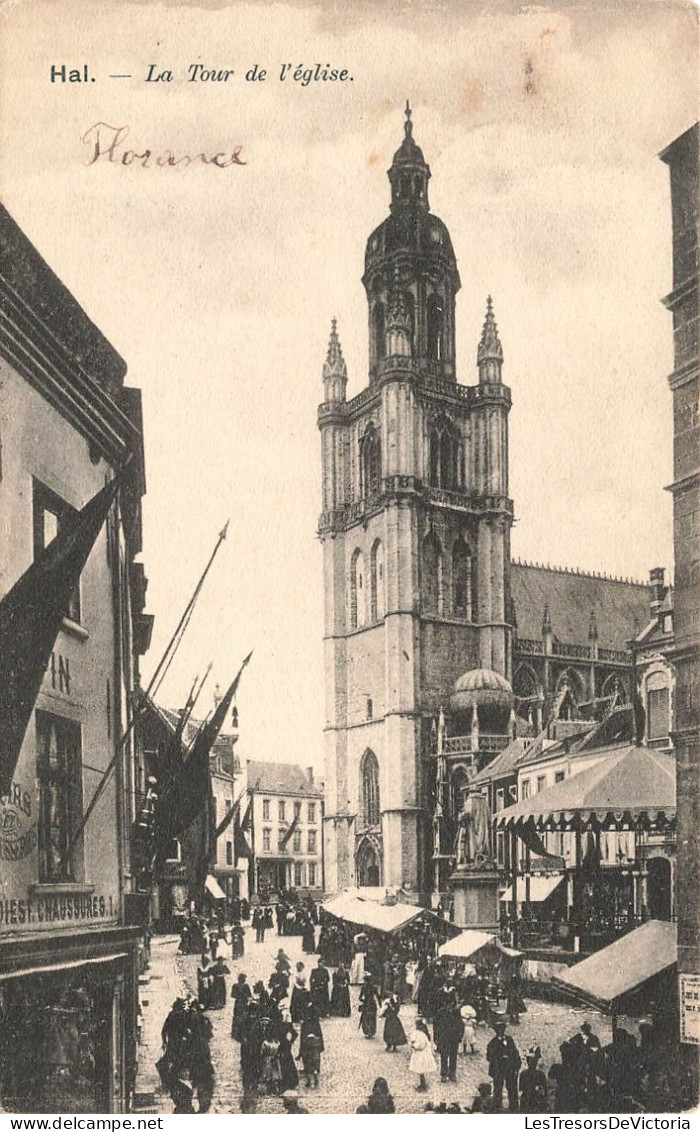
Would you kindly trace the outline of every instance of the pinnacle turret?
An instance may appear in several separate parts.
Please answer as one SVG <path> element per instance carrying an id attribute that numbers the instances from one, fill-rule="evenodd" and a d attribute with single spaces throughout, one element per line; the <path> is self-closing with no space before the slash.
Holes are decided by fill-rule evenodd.
<path id="1" fill-rule="evenodd" d="M 325 397 L 325 402 L 338 401 L 346 401 L 345 393 L 347 381 L 347 368 L 337 330 L 337 321 L 334 316 L 331 323 L 331 329 L 327 353 L 323 366 L 323 377 Z"/>
<path id="2" fill-rule="evenodd" d="M 487 298 L 487 306 L 485 319 L 477 353 L 477 361 L 479 369 L 480 382 L 501 382 L 501 367 L 503 363 L 503 352 L 493 311 L 492 299 L 490 294 Z"/>

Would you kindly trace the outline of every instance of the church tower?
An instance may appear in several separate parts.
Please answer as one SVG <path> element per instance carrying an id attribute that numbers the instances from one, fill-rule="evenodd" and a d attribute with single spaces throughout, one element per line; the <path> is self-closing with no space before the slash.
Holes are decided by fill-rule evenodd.
<path id="1" fill-rule="evenodd" d="M 503 354 L 490 297 L 477 352 L 477 383 L 458 385 L 455 351 L 455 301 L 461 283 L 448 228 L 429 209 L 430 170 L 415 139 L 408 103 L 403 139 L 388 173 L 391 189 L 390 214 L 368 238 L 363 281 L 368 301 L 369 373 L 368 386 L 349 401 L 346 397 L 347 372 L 334 319 L 323 374 L 324 399 L 318 414 L 323 460 L 323 509 L 318 526 L 324 559 L 326 704 L 325 751 L 326 799 L 325 834 L 326 888 L 332 892 L 348 885 L 401 887 L 424 898 L 431 886 L 431 805 L 429 800 L 434 721 L 464 671 L 482 668 L 510 678 L 509 574 L 512 504 L 508 497 L 507 421 L 511 394 L 501 379 Z"/>

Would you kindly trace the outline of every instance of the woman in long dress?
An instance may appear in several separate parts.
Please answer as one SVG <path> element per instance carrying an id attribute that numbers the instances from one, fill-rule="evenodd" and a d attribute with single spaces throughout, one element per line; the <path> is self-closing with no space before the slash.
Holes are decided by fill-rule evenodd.
<path id="1" fill-rule="evenodd" d="M 383 1039 L 386 1046 L 387 1052 L 395 1052 L 398 1047 L 408 1044 L 406 1035 L 399 1017 L 400 1003 L 397 995 L 392 995 L 385 1004 L 383 1014 L 385 1021 L 383 1035 Z"/>
<path id="2" fill-rule="evenodd" d="M 201 961 L 197 971 L 197 996 L 204 1009 L 208 1009 L 210 1006 L 213 968 L 214 965 L 211 960 L 208 953 L 203 951 L 201 957 Z"/>
<path id="3" fill-rule="evenodd" d="M 230 969 L 226 964 L 223 957 L 218 957 L 210 967 L 208 972 L 210 977 L 209 1002 L 209 1009 L 216 1010 L 225 1008 L 227 996 L 226 981 L 225 976 L 230 973 Z"/>
<path id="4" fill-rule="evenodd" d="M 377 1014 L 378 996 L 371 976 L 366 975 L 359 996 L 360 1025 L 365 1038 L 371 1038 L 375 1036 L 377 1027 Z"/>
<path id="5" fill-rule="evenodd" d="M 363 984 L 365 977 L 365 954 L 363 950 L 356 950 L 353 957 L 350 969 L 350 982 L 355 985 L 359 985 Z"/>
<path id="6" fill-rule="evenodd" d="M 417 1091 L 423 1092 L 428 1090 L 427 1075 L 437 1072 L 437 1064 L 432 1050 L 429 1032 L 425 1020 L 418 1016 L 415 1022 L 415 1028 L 409 1036 L 409 1043 L 412 1051 L 409 1063 L 409 1070 L 418 1075 Z"/>
<path id="7" fill-rule="evenodd" d="M 332 976 L 331 1010 L 331 1014 L 337 1017 L 350 1017 L 351 1013 L 351 1008 L 349 988 L 350 978 L 342 962 Z"/>
<path id="8" fill-rule="evenodd" d="M 290 1012 L 286 1009 L 283 1013 L 283 1020 L 278 1032 L 279 1049 L 278 1053 L 281 1078 L 280 1089 L 283 1093 L 290 1089 L 296 1089 L 299 1083 L 299 1076 L 292 1050 L 292 1046 L 298 1035 L 297 1031 L 291 1022 Z"/>

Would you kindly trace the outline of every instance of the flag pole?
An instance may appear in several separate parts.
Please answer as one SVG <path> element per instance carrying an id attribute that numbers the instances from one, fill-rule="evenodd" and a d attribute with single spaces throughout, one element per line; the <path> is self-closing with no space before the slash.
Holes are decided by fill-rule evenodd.
<path id="1" fill-rule="evenodd" d="M 218 535 L 218 540 L 184 612 L 151 678 L 144 695 L 145 700 L 153 694 L 157 679 L 159 687 L 183 637 L 204 582 L 221 545 L 226 538 L 229 520 Z M 125 744 L 135 726 L 136 720 L 142 709 L 137 708 L 132 714 L 127 727 L 116 746 L 114 754 L 104 772 L 76 830 L 71 839 L 65 855 L 66 860 L 70 860 L 76 845 L 86 826 L 116 766 Z M 167 666 L 163 669 L 167 657 Z"/>

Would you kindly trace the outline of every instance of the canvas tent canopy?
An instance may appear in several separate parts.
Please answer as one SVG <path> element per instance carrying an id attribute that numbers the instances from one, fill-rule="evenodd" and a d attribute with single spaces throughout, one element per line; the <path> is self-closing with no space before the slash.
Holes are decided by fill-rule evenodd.
<path id="1" fill-rule="evenodd" d="M 393 934 L 400 931 L 421 917 L 438 918 L 429 910 L 419 906 L 404 903 L 384 904 L 348 893 L 342 893 L 321 905 L 322 911 L 331 916 L 357 926 L 389 934 Z"/>
<path id="2" fill-rule="evenodd" d="M 651 920 L 569 969 L 565 974 L 553 976 L 553 982 L 576 998 L 609 1013 L 617 1013 L 623 999 L 639 990 L 652 979 L 670 970 L 677 961 L 677 946 L 676 925 L 671 922 Z"/>
<path id="3" fill-rule="evenodd" d="M 486 953 L 491 952 L 512 959 L 522 957 L 522 952 L 507 947 L 502 944 L 498 937 L 490 933 L 476 930 L 465 930 L 453 939 L 444 943 L 439 949 L 439 955 L 444 958 L 467 959 L 475 959 L 480 952 Z"/>
<path id="4" fill-rule="evenodd" d="M 501 811 L 496 820 L 497 827 L 519 829 L 529 824 L 541 828 L 555 828 L 574 824 L 613 823 L 627 819 L 634 821 L 645 819 L 651 822 L 671 823 L 676 815 L 675 761 L 672 756 L 645 747 L 625 746 L 615 750 L 584 770 L 545 790 Z"/>

